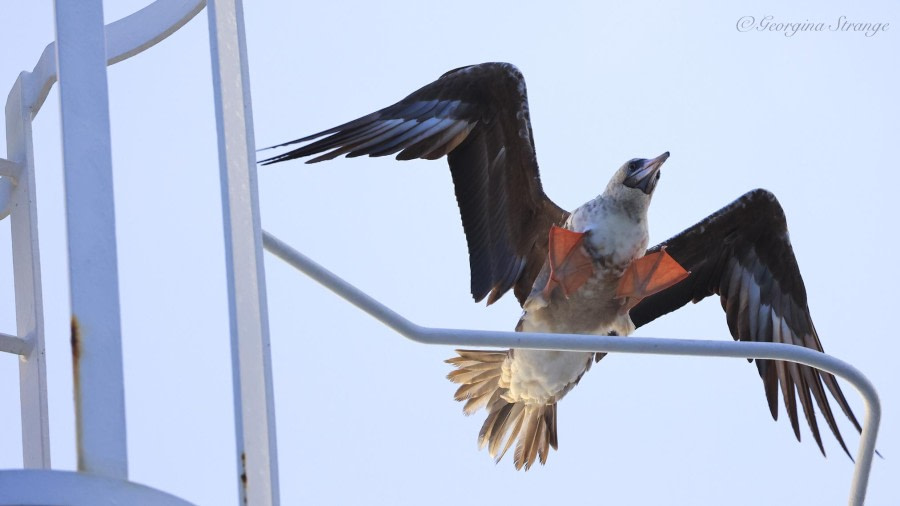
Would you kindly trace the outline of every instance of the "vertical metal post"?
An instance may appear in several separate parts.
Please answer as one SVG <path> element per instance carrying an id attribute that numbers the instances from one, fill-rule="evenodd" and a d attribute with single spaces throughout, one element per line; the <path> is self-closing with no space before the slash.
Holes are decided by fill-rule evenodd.
<path id="1" fill-rule="evenodd" d="M 101 0 L 55 0 L 55 14 L 67 223 L 71 312 L 71 336 L 79 471 L 127 480 L 127 458 L 122 351 L 117 268 L 105 37 Z"/>
<path id="2" fill-rule="evenodd" d="M 20 395 L 22 428 L 23 462 L 25 468 L 50 468 L 50 451 L 49 428 L 40 261 L 38 237 L 31 120 L 31 112 L 24 102 L 23 79 L 20 75 L 10 92 L 6 106 L 7 157 L 20 164 L 17 185 L 12 191 L 10 211 L 16 308 L 17 334 L 28 342 L 28 352 L 20 358 Z"/>
<path id="3" fill-rule="evenodd" d="M 238 462 L 241 503 L 254 506 L 277 505 L 279 501 L 275 423 L 261 230 L 258 201 L 252 115 L 242 8 L 241 0 L 213 0 L 208 5 L 214 90 L 217 122 L 230 317 Z"/>

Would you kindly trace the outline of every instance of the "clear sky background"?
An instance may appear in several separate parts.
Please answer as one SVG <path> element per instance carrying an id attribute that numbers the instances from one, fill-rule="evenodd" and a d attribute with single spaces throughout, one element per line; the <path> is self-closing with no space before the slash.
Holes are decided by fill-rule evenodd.
<path id="1" fill-rule="evenodd" d="M 487 61 L 511 61 L 526 75 L 538 158 L 547 195 L 571 210 L 601 192 L 612 172 L 625 160 L 672 152 L 650 210 L 652 244 L 664 240 L 755 187 L 774 191 L 785 209 L 813 317 L 826 350 L 860 368 L 879 389 L 885 413 L 869 489 L 869 505 L 900 502 L 900 386 L 897 374 L 897 221 L 900 7 L 896 2 L 863 2 L 850 7 L 837 2 L 700 3 L 632 2 L 625 6 L 470 1 L 448 2 L 247 2 L 245 10 L 257 145 L 263 147 L 299 137 L 387 106 L 454 67 Z M 268 254 L 266 264 L 277 413 L 282 504 L 844 504 L 853 468 L 830 434 L 822 432 L 829 457 L 823 460 L 805 425 L 798 445 L 786 418 L 772 422 L 755 366 L 740 360 L 613 355 L 596 366 L 559 406 L 559 445 L 546 466 L 516 473 L 509 457 L 497 464 L 475 447 L 484 412 L 465 418 L 445 377 L 452 348 L 423 346 L 405 340 Z M 113 153 L 131 478 L 203 505 L 237 503 L 230 357 L 219 184 L 206 12 L 161 44 L 109 69 Z M 259 169 L 262 226 L 417 323 L 443 327 L 511 330 L 521 312 L 511 295 L 488 309 L 471 301 L 465 243 L 446 163 L 365 158 L 309 166 L 294 162 Z M 58 92 L 55 86 L 34 125 L 54 468 L 75 469 L 65 230 L 59 133 Z M 0 19 L 0 86 L 3 97 L 21 70 L 30 70 L 54 33 L 50 2 L 4 2 Z M 707 300 L 638 330 L 640 336 L 731 339 L 718 300 Z M 0 469 L 21 467 L 17 358 L 2 355 L 0 366 Z M 872 37 L 850 32 L 740 32 L 736 25 L 743 16 L 770 16 L 774 22 L 890 22 L 889 29 Z M 9 222 L 0 221 L 0 331 L 15 331 Z M 109 2 L 105 14 L 110 22 L 139 9 L 145 2 Z M 859 440 L 847 420 L 838 419 L 853 453 Z M 850 405 L 863 417 L 862 399 L 844 382 Z"/>

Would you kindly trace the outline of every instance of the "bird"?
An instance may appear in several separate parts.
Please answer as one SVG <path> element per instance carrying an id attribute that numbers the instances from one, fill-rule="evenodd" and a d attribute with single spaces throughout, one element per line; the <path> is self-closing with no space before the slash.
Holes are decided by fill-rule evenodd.
<path id="1" fill-rule="evenodd" d="M 468 248 L 471 296 L 490 305 L 511 290 L 523 309 L 516 331 L 627 336 L 642 326 L 688 304 L 718 295 L 734 340 L 793 344 L 824 352 L 808 308 L 805 286 L 790 241 L 784 211 L 773 194 L 763 189 L 752 190 L 677 235 L 650 248 L 646 214 L 669 153 L 652 158 L 632 158 L 617 169 L 600 195 L 570 212 L 559 207 L 543 191 L 535 152 L 524 76 L 512 63 L 489 62 L 453 69 L 394 104 L 338 126 L 266 149 L 300 145 L 259 162 L 266 165 L 314 156 L 305 163 L 316 163 L 343 155 L 348 157 L 396 155 L 398 160 L 447 158 Z M 454 396 L 468 416 L 484 408 L 488 414 L 478 436 L 478 446 L 499 462 L 515 442 L 513 462 L 517 470 L 546 463 L 550 448 L 558 450 L 557 404 L 606 353 L 513 349 L 505 350 L 456 350 L 456 356 L 447 360 L 455 369 L 447 377 L 459 386 Z M 820 451 L 826 455 L 815 414 L 816 407 L 845 453 L 849 455 L 825 389 L 858 431 L 862 429 L 834 376 L 807 366 L 783 361 L 755 360 L 771 415 L 777 421 L 779 391 L 797 441 L 801 441 L 798 402 Z"/>

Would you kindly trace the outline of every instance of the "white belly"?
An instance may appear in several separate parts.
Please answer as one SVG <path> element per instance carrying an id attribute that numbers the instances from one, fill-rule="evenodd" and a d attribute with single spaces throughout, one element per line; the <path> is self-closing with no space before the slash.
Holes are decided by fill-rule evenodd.
<path id="1" fill-rule="evenodd" d="M 501 385 L 509 389 L 502 397 L 509 402 L 524 402 L 528 404 L 547 404 L 559 400 L 561 394 L 583 374 L 593 359 L 593 352 L 569 352 L 521 349 L 515 349 L 512 358 L 504 362 L 501 378 Z"/>

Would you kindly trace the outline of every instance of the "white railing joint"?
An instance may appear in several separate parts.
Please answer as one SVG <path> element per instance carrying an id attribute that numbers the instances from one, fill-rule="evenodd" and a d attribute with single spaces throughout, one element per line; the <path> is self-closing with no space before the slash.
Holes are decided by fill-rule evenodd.
<path id="1" fill-rule="evenodd" d="M 0 158 L 0 176 L 10 178 L 14 184 L 17 184 L 23 166 L 20 164 L 4 158 Z"/>
<path id="2" fill-rule="evenodd" d="M 27 356 L 31 351 L 33 347 L 31 341 L 16 336 L 3 333 L 0 333 L 0 352 L 4 352 L 23 356 Z"/>

